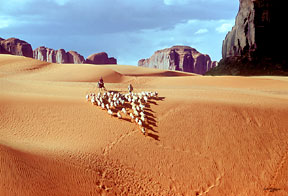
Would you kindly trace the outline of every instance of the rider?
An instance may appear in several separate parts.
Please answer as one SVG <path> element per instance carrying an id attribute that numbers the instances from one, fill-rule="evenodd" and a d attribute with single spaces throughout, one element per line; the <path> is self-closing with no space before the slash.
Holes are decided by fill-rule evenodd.
<path id="1" fill-rule="evenodd" d="M 105 91 L 106 89 L 104 85 L 104 82 L 102 76 L 101 77 L 99 80 L 98 84 L 98 88 L 101 90 L 103 87 Z"/>
<path id="2" fill-rule="evenodd" d="M 104 82 L 102 76 L 101 77 L 99 81 L 100 84 L 104 84 Z"/>

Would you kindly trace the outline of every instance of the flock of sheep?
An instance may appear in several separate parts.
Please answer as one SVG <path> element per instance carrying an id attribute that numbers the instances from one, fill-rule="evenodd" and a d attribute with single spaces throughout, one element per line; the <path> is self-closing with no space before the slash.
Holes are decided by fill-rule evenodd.
<path id="1" fill-rule="evenodd" d="M 114 116 L 114 110 L 116 115 L 120 119 L 125 116 L 130 118 L 131 122 L 135 122 L 139 127 L 142 133 L 146 136 L 145 124 L 148 123 L 146 115 L 144 110 L 147 104 L 149 99 L 158 97 L 158 92 L 144 92 L 144 91 L 140 93 L 136 93 L 130 92 L 124 95 L 120 93 L 110 92 L 104 92 L 103 95 L 100 91 L 97 95 L 95 93 L 91 93 L 86 95 L 86 100 L 91 102 L 94 105 L 100 106 L 102 109 L 107 110 L 109 115 Z M 131 105 L 131 111 L 129 107 L 125 107 L 127 104 Z"/>

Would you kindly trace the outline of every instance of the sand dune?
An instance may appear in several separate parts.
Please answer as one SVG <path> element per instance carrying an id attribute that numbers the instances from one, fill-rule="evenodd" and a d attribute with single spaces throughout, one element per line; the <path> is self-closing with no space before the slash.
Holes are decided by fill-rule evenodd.
<path id="1" fill-rule="evenodd" d="M 288 195 L 288 120 L 288 80 L 284 77 L 233 77 L 229 76 L 213 77 L 206 77 L 193 74 L 120 65 L 51 64 L 27 58 L 0 54 L 0 195 L 153 195 L 191 195 Z M 148 136 L 143 136 L 138 127 L 126 117 L 122 120 L 109 116 L 105 110 L 86 102 L 85 97 L 87 92 L 97 91 L 95 83 L 102 75 L 107 89 L 125 93 L 130 82 L 134 87 L 136 92 L 147 91 L 159 91 L 159 98 L 149 102 L 146 112 L 149 119 Z"/>

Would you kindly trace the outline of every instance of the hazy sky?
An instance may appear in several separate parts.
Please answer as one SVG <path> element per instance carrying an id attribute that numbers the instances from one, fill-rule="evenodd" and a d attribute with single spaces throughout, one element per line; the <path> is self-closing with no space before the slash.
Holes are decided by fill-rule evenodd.
<path id="1" fill-rule="evenodd" d="M 40 46 L 44 46 L 55 49 L 63 48 L 67 51 L 74 50 L 86 57 L 93 53 L 105 51 L 110 56 L 117 58 L 119 64 L 137 65 L 138 60 L 144 58 L 148 58 L 157 50 L 177 45 L 185 45 L 193 47 L 202 53 L 209 54 L 212 60 L 221 60 L 221 54 L 222 42 L 227 32 L 230 31 L 235 22 L 235 18 L 239 7 L 239 0 L 0 0 L 0 37 L 5 38 L 15 37 L 26 41 L 31 44 L 34 49 Z"/>

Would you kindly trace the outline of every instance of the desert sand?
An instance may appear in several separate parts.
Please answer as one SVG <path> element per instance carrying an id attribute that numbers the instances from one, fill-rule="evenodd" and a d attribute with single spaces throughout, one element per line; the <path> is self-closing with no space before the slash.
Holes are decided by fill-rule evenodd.
<path id="1" fill-rule="evenodd" d="M 169 196 L 184 195 L 188 196 L 205 195 L 210 196 L 221 195 L 272 195 L 288 195 L 288 77 L 239 77 L 227 76 L 215 77 L 121 65 L 55 64 L 46 63 L 29 58 L 0 54 L 0 196 L 17 195 L 62 195 L 76 196 L 83 195 L 158 195 Z M 126 93 L 128 84 L 132 83 L 135 92 L 148 91 L 157 91 L 160 98 L 147 103 L 147 114 L 149 121 L 148 135 L 144 136 L 136 124 L 131 122 L 128 118 L 122 119 L 111 117 L 105 111 L 85 100 L 86 93 L 97 92 L 96 83 L 102 75 L 107 90 Z"/>

